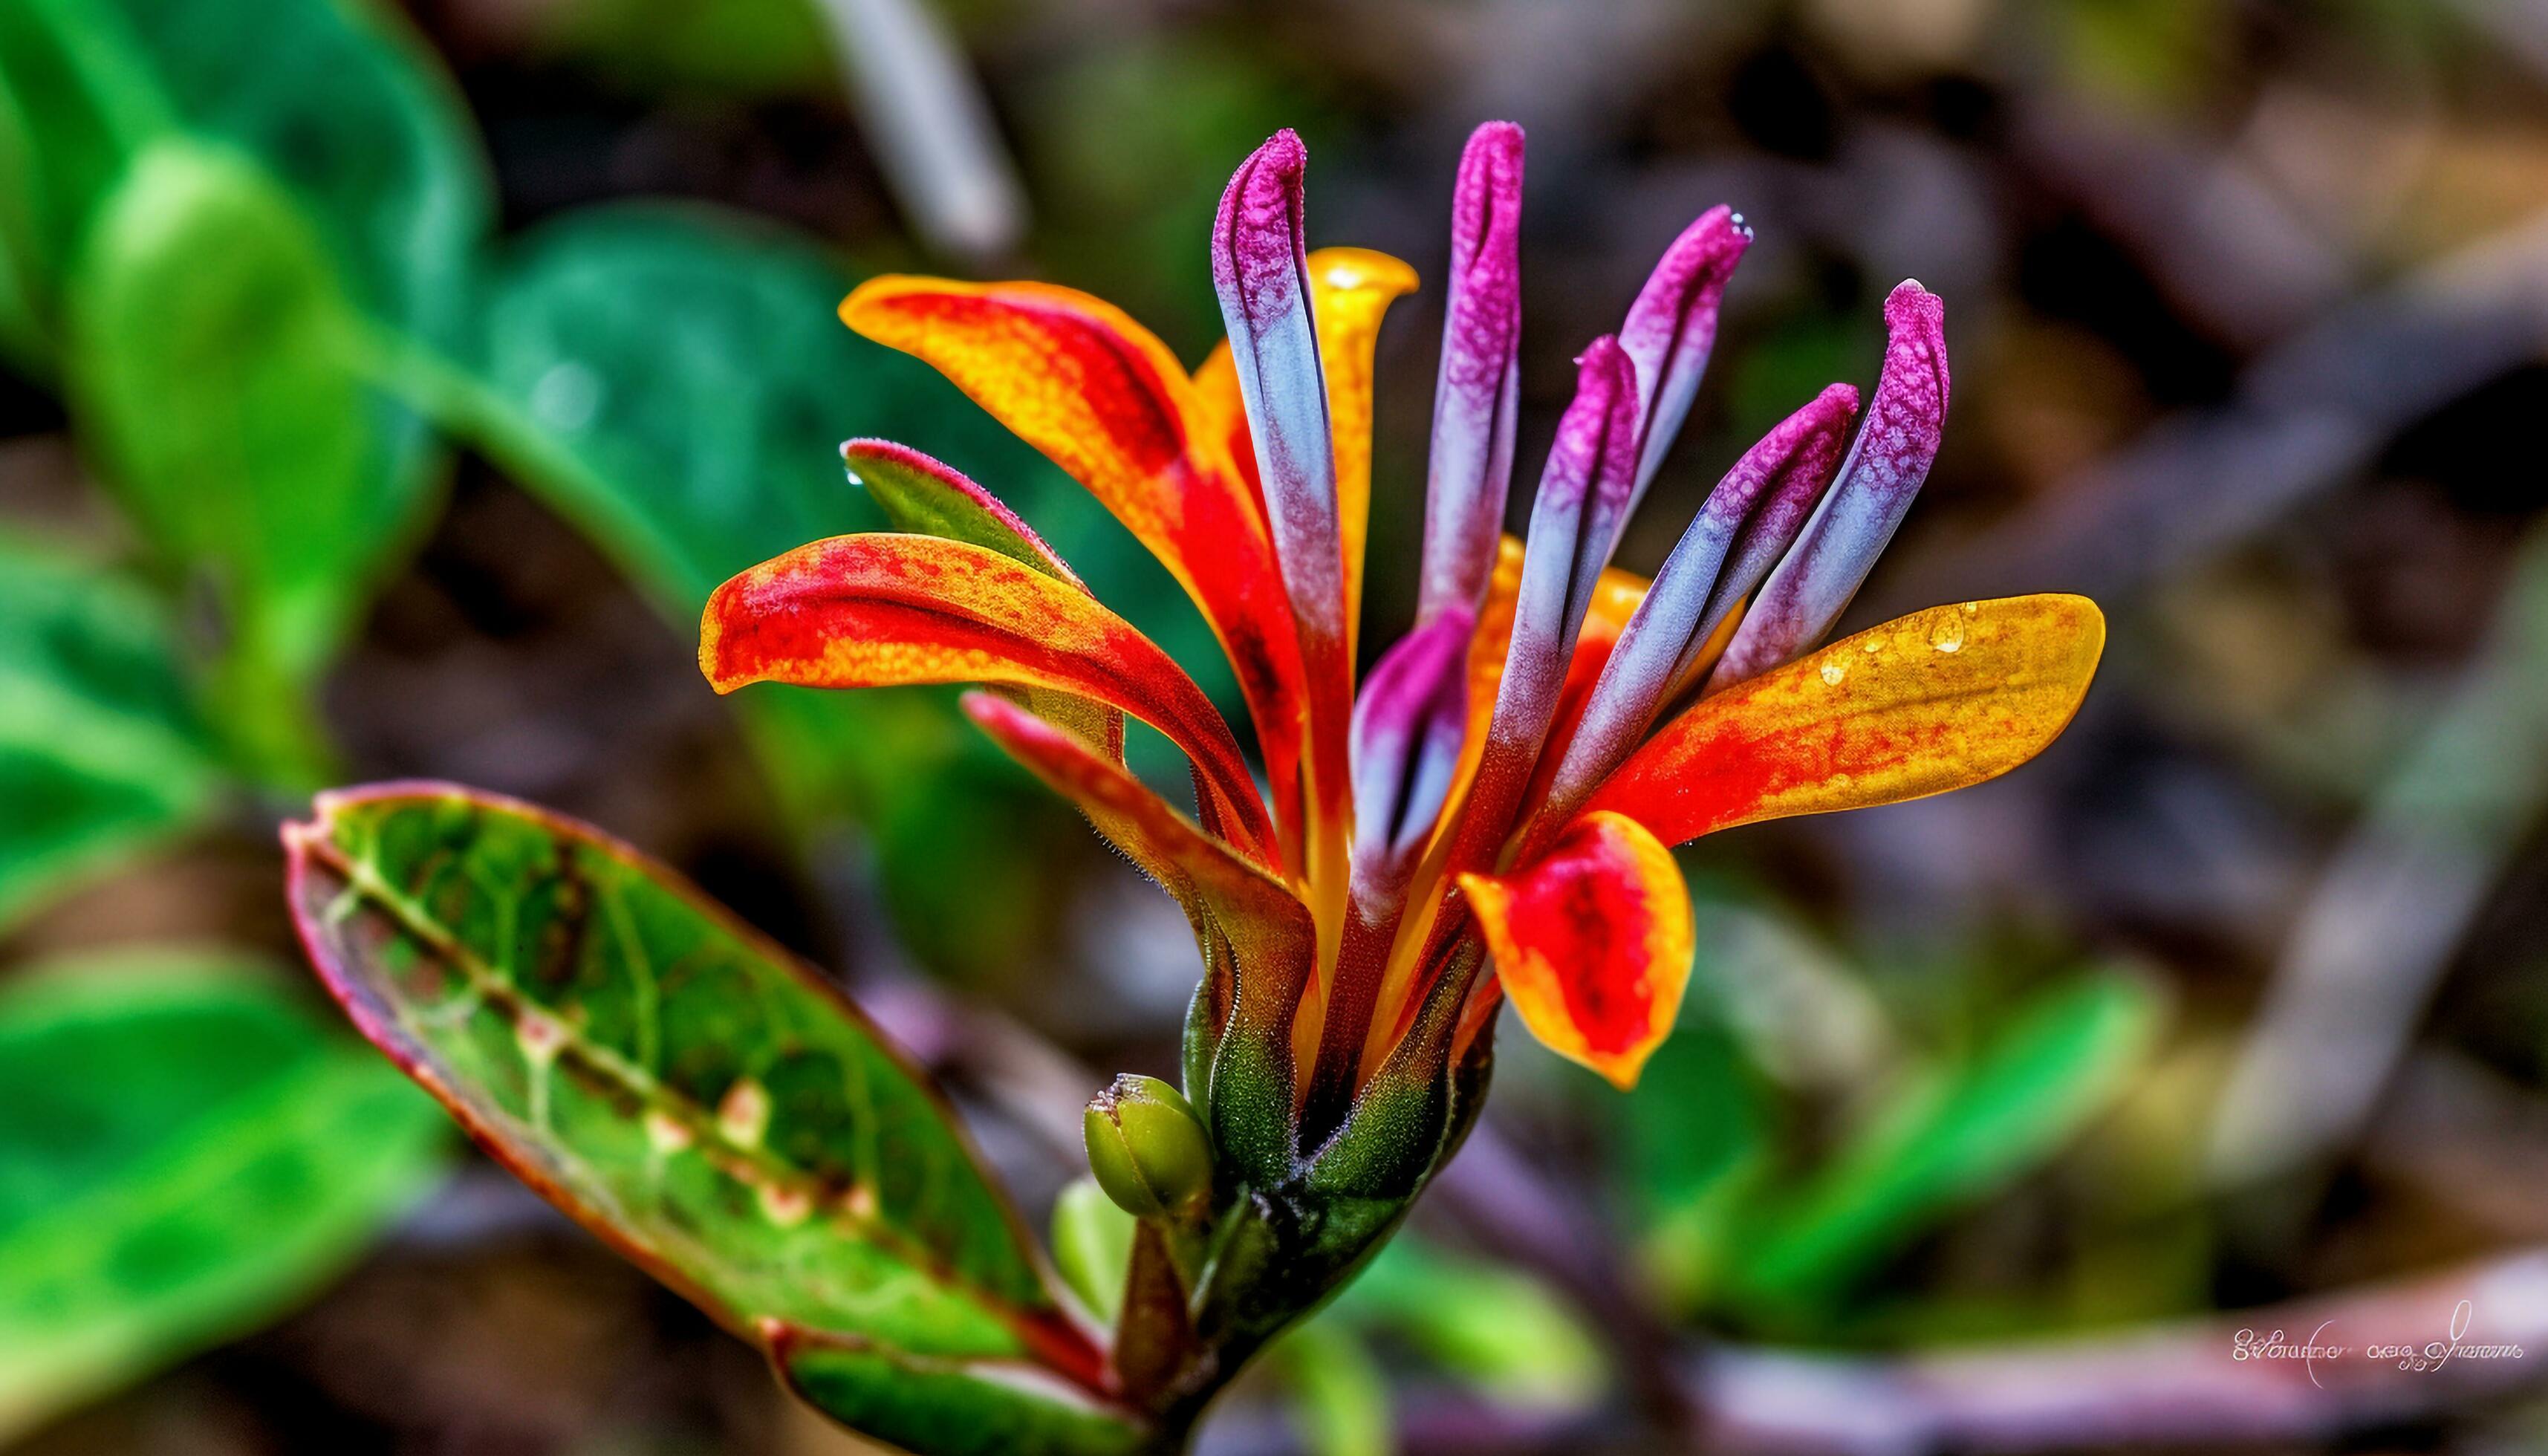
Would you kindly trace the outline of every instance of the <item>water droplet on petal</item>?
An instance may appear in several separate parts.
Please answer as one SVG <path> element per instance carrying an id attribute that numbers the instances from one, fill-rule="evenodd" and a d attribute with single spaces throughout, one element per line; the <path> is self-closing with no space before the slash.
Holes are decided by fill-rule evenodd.
<path id="1" fill-rule="evenodd" d="M 1825 661 L 1821 666 L 1819 671 L 1822 681 L 1830 685 L 1838 685 L 1845 678 L 1847 671 L 1846 663 L 1837 657 Z"/>
<path id="2" fill-rule="evenodd" d="M 1966 601 L 1961 604 L 1961 610 L 1967 616 L 1977 615 L 1981 604 L 1977 601 Z"/>
<path id="3" fill-rule="evenodd" d="M 1965 624 L 1959 616 L 1949 615 L 1941 618 L 1933 627 L 1929 635 L 1930 645 L 1939 652 L 1952 654 L 1960 650 L 1965 640 Z"/>

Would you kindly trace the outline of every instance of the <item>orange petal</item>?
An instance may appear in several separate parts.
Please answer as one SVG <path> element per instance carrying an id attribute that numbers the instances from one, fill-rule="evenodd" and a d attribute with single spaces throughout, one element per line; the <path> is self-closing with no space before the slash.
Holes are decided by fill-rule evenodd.
<path id="1" fill-rule="evenodd" d="M 1531 1033 L 1552 1049 L 1602 1074 L 1623 1090 L 1633 1087 L 1644 1062 L 1670 1032 L 1688 979 L 1694 949 L 1694 928 L 1685 886 L 1669 850 L 1635 821 L 1613 813 L 1594 813 L 1577 819 L 1543 857 L 1507 875 L 1461 874 L 1459 882 L 1485 935 L 1502 985 Z"/>
<path id="2" fill-rule="evenodd" d="M 934 682 L 980 682 L 1073 693 L 1113 705 L 1155 726 L 1188 754 L 1196 769 L 1208 824 L 1264 863 L 1274 863 L 1272 827 L 1228 728 L 1192 681 L 1147 638 L 1068 583 L 979 545 L 927 536 L 865 533 L 817 541 L 740 574 L 716 590 L 703 612 L 699 652 L 701 670 L 720 693 L 766 680 L 832 688 Z"/>
<path id="3" fill-rule="evenodd" d="M 1205 915 L 1247 956 L 1306 966 L 1313 952 L 1314 934 L 1307 908 L 1288 887 L 1195 825 L 1118 764 L 1092 752 L 1084 741 L 1010 701 L 987 693 L 970 693 L 963 700 L 964 711 L 1009 754 L 1086 813 L 1097 830 L 1199 919 Z"/>
<path id="4" fill-rule="evenodd" d="M 865 282 L 841 305 L 841 317 L 855 331 L 931 363 L 1020 437 L 1042 450 L 1088 490 L 1155 554 L 1193 598 L 1228 654 L 1254 720 L 1278 805 L 1295 804 L 1303 722 L 1301 651 L 1263 513 L 1230 459 L 1227 425 L 1213 420 L 1172 352 L 1121 310 L 1081 292 L 1036 283 L 976 284 L 889 275 Z"/>
<path id="5" fill-rule="evenodd" d="M 2085 694 L 2105 642 L 2103 616 L 2093 602 L 2075 595 L 2045 594 L 1931 608 L 1869 630 L 1707 698 L 1669 723 L 1591 796 L 1585 808 L 1625 813 L 1669 844 L 1759 820 L 1890 803 L 1952 790 L 1996 776 L 2036 756 L 2065 728 Z"/>

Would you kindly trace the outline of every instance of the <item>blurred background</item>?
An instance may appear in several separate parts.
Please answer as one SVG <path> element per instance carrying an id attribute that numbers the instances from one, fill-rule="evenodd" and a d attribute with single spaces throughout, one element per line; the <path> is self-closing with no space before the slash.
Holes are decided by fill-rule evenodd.
<path id="1" fill-rule="evenodd" d="M 1964 598 L 2060 589 L 2100 599 L 2114 640 L 2081 719 L 2029 769 L 1944 800 L 1730 832 L 1684 851 L 1703 948 L 1683 1026 L 1629 1098 L 1508 1035 L 1487 1123 L 1378 1268 L 1224 1401 L 1206 1452 L 2203 1450 L 2524 1452 L 2548 1447 L 2548 7 L 2535 0 L 7 0 L 0 4 L 0 1446 L 14 1453 L 846 1453 L 855 1445 L 784 1402 L 754 1357 L 477 1156 L 316 995 L 284 919 L 274 826 L 325 782 L 443 776 L 547 802 L 634 840 L 846 981 L 949 1084 L 1034 1219 L 1078 1167 L 1078 1105 L 1113 1070 L 1167 1072 L 1196 958 L 1181 916 L 930 692 L 711 694 L 692 666 L 694 613 L 715 582 L 804 540 L 880 523 L 838 467 L 839 439 L 889 434 L 953 461 L 1019 508 L 1098 591 L 1235 703 L 1207 632 L 1169 581 L 1089 499 L 922 367 L 850 336 L 831 309 L 856 280 L 886 269 L 1049 278 L 1119 302 L 1196 363 L 1219 334 L 1204 238 L 1229 168 L 1280 125 L 1308 139 L 1312 241 L 1382 247 L 1427 278 L 1381 335 L 1368 649 L 1394 640 L 1410 608 L 1453 162 L 1480 119 L 1528 128 L 1522 478 L 1534 473 L 1583 342 L 1613 327 L 1664 243 L 1719 201 L 1756 226 L 1697 412 L 1620 555 L 1649 572 L 1740 448 L 1827 381 L 1872 382 L 1884 291 L 1911 275 L 1946 297 L 1957 403 L 1936 474 L 1849 624 Z"/>

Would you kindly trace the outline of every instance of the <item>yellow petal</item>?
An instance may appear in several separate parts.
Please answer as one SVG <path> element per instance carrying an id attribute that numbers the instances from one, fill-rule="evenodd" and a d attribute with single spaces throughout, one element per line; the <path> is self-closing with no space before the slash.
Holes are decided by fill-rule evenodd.
<path id="1" fill-rule="evenodd" d="M 1636 819 L 1668 845 L 1755 821 L 1898 802 L 1981 782 L 2023 764 L 2059 736 L 2085 695 L 2103 648 L 2105 621 L 2093 601 L 2075 595 L 2044 594 L 1931 608 L 1861 633 L 1702 701 L 1667 725 L 1593 793 L 1585 810 L 1612 810 Z"/>
<path id="2" fill-rule="evenodd" d="M 1373 417 L 1373 370 L 1377 336 L 1389 303 L 1416 288 L 1416 273 L 1401 260 L 1370 249 L 1331 246 L 1311 252 L 1308 258 L 1317 330 L 1329 405 L 1339 520 L 1345 564 L 1345 604 L 1349 652 L 1354 624 L 1358 622 L 1369 509 Z"/>

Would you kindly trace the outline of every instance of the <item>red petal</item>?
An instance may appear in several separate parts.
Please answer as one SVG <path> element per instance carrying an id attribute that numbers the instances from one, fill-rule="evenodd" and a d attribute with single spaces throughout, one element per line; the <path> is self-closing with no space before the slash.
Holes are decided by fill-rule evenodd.
<path id="1" fill-rule="evenodd" d="M 1669 850 L 1636 822 L 1619 814 L 1599 813 L 1579 818 L 1540 859 L 1507 875 L 1463 874 L 1459 880 L 1488 943 L 1502 985 L 1529 1030 L 1550 1048 L 1597 1071 L 1624 1090 L 1633 1086 L 1645 1060 L 1670 1032 L 1688 979 L 1695 937 L 1686 889 Z"/>
<path id="2" fill-rule="evenodd" d="M 1073 586 L 983 547 L 928 536 L 866 534 L 820 540 L 741 574 L 715 591 L 702 616 L 699 661 L 703 672 L 720 693 L 763 680 L 833 688 L 932 682 L 984 682 L 1068 692 L 1111 704 L 1156 727 L 1189 755 L 1199 775 L 1207 821 L 1249 854 L 1275 864 L 1271 825 L 1228 728 L 1195 684 L 1148 639 Z"/>
<path id="3" fill-rule="evenodd" d="M 1086 591 L 1085 584 L 1040 536 L 992 494 L 953 468 L 917 450 L 883 439 L 853 439 L 841 447 L 850 480 L 864 488 L 900 531 L 965 541 L 990 549 Z M 1096 745 L 1118 764 L 1123 762 L 1124 716 L 1120 709 L 1069 694 L 1032 689 L 1022 695 L 1028 707 Z"/>

